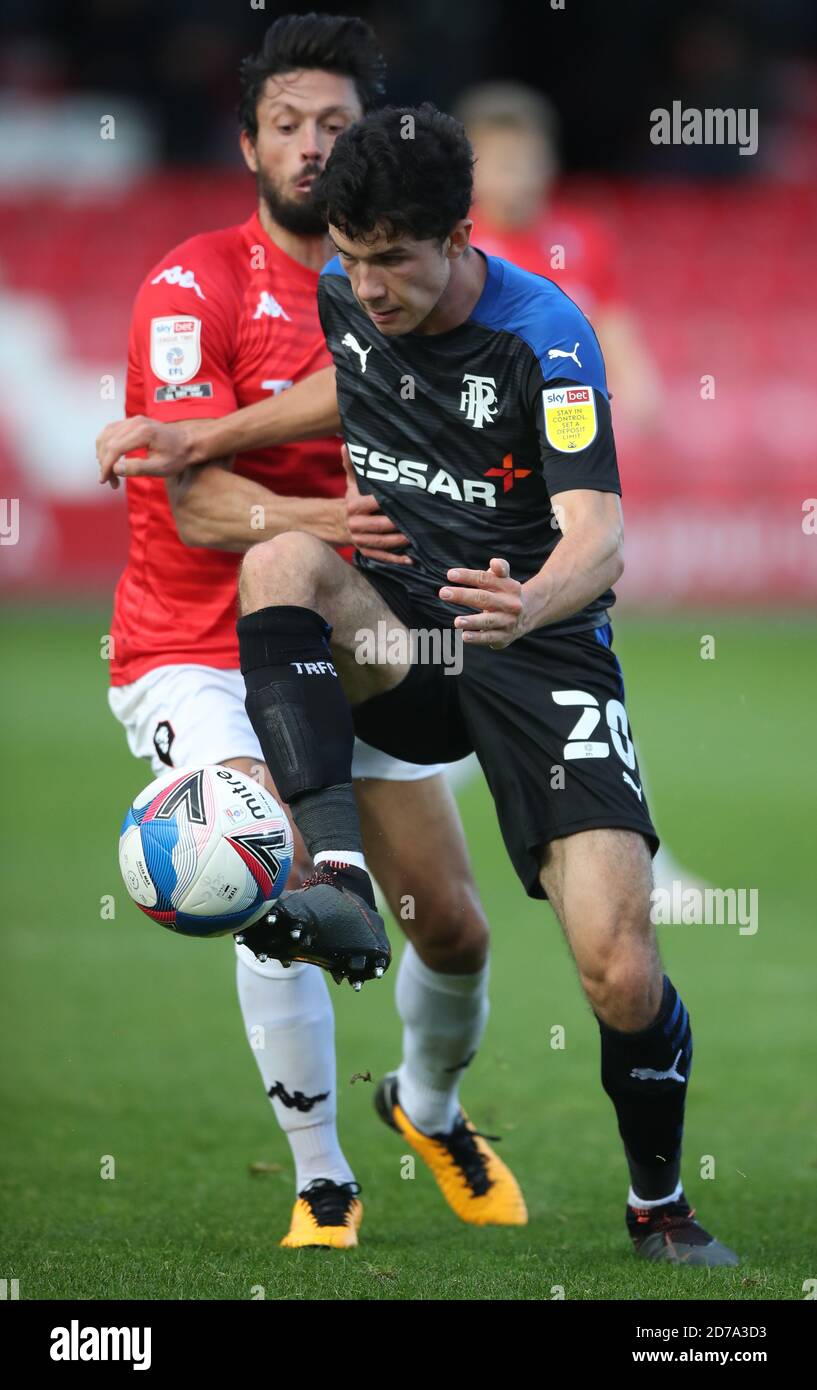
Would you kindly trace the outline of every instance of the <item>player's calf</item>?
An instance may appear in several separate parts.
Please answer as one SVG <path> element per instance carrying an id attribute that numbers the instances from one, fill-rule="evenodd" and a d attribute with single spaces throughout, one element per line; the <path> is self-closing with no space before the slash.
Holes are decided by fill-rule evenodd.
<path id="1" fill-rule="evenodd" d="M 446 889 L 455 890 L 456 897 L 443 892 L 426 906 L 420 900 L 416 919 L 402 922 L 406 935 L 431 969 L 452 975 L 477 973 L 486 965 L 490 939 L 487 920 L 470 882 L 456 881 L 445 885 Z"/>
<path id="2" fill-rule="evenodd" d="M 431 970 L 450 975 L 469 975 L 482 971 L 488 959 L 490 940 L 489 926 L 471 874 L 449 876 L 444 858 L 439 859 L 446 876 L 438 880 L 426 872 L 424 882 L 416 884 L 409 874 L 395 888 L 391 882 L 384 883 L 378 861 L 373 857 L 374 869 L 392 911 L 412 945 Z M 429 854 L 435 853 L 429 845 Z"/>
<path id="3" fill-rule="evenodd" d="M 371 776 L 357 782 L 355 790 L 368 859 L 396 920 L 429 969 L 451 975 L 477 973 L 485 966 L 489 944 L 489 927 L 474 878 L 463 831 L 447 776 L 437 773 L 403 783 Z"/>

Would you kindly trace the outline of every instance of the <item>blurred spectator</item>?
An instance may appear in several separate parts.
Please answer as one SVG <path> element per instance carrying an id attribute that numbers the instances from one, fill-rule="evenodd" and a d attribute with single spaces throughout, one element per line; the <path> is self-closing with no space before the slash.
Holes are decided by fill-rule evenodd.
<path id="1" fill-rule="evenodd" d="M 499 82 L 474 87 L 461 97 L 456 108 L 473 144 L 476 157 L 473 241 L 478 247 L 555 281 L 590 318 L 601 343 L 616 414 L 624 417 L 625 424 L 644 431 L 655 426 L 661 407 L 661 386 L 633 315 L 623 301 L 617 278 L 615 249 L 602 223 L 591 213 L 552 198 L 558 168 L 556 112 L 543 95 L 519 83 Z"/>

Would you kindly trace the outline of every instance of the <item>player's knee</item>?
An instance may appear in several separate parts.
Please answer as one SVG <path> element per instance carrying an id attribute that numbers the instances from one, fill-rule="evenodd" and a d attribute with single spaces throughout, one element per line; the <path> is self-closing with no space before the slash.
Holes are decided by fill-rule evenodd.
<path id="1" fill-rule="evenodd" d="M 649 1023 L 650 1001 L 658 971 L 658 959 L 653 936 L 649 928 L 637 930 L 634 922 L 632 931 L 623 930 L 620 920 L 615 930 L 606 936 L 602 933 L 594 939 L 605 943 L 580 961 L 579 970 L 582 988 L 595 1013 L 608 1020 L 615 1018 L 623 1021 L 618 1026 L 637 1028 Z"/>
<path id="2" fill-rule="evenodd" d="M 449 890 L 445 894 L 437 895 L 418 913 L 415 921 L 404 925 L 412 928 L 409 934 L 414 944 L 430 968 L 465 974 L 472 973 L 482 968 L 487 958 L 489 943 L 489 928 L 474 887 L 471 883 L 447 885 Z"/>
<path id="3" fill-rule="evenodd" d="M 248 612 L 267 604 L 273 587 L 276 565 L 277 543 L 281 537 L 277 537 L 272 540 L 259 543 L 247 551 L 242 562 L 239 579 L 239 590 L 242 612 Z"/>
<path id="4" fill-rule="evenodd" d="M 291 531 L 282 533 L 251 548 L 244 557 L 240 571 L 239 588 L 242 614 L 274 604 L 295 604 L 307 606 L 313 603 L 319 589 L 324 547 L 316 537 L 302 532 Z"/>

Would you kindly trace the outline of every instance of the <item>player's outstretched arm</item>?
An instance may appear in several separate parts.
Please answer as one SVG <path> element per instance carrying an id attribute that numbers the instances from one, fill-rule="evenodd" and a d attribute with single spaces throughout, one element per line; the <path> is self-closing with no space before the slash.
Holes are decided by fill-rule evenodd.
<path id="1" fill-rule="evenodd" d="M 476 609 L 475 613 L 455 617 L 454 627 L 462 632 L 464 641 L 501 649 L 525 633 L 572 616 L 602 594 L 619 579 L 623 571 L 623 524 L 620 499 L 616 493 L 579 489 L 559 493 L 552 503 L 563 536 L 539 572 L 523 584 L 513 579 L 506 559 L 492 558 L 486 571 L 450 569 L 447 574 L 449 583 L 438 592 L 443 601 Z"/>
<path id="2" fill-rule="evenodd" d="M 343 498 L 308 498 L 279 495 L 255 481 L 231 472 L 229 460 L 206 464 L 166 479 L 166 487 L 179 538 L 188 546 L 220 549 L 243 553 L 252 546 L 285 531 L 304 531 L 335 545 L 349 545 L 351 538 L 346 520 L 346 506 Z"/>
<path id="3" fill-rule="evenodd" d="M 166 479 L 166 486 L 179 537 L 185 545 L 244 552 L 252 546 L 286 530 L 304 531 L 337 546 L 352 543 L 368 557 L 412 565 L 410 557 L 394 553 L 408 545 L 408 540 L 379 509 L 374 498 L 360 494 L 344 447 L 348 481 L 346 498 L 307 498 L 279 495 L 251 479 L 232 473 L 230 460 L 214 461 Z"/>
<path id="4" fill-rule="evenodd" d="M 171 477 L 190 467 L 236 454 L 298 440 L 324 437 L 340 430 L 334 367 L 327 367 L 275 396 L 221 418 L 167 423 L 139 415 L 107 425 L 98 436 L 96 447 L 100 482 L 116 487 L 120 477 L 135 476 Z M 124 457 L 136 450 L 144 450 L 144 458 Z"/>

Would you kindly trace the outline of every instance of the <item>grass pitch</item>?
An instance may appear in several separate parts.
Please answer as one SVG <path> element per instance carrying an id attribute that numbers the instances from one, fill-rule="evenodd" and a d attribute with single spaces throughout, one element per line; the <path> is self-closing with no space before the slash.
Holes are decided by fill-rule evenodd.
<path id="1" fill-rule="evenodd" d="M 342 1141 L 362 1184 L 365 1213 L 359 1249 L 349 1252 L 279 1250 L 294 1193 L 289 1157 L 243 1037 L 230 942 L 181 940 L 151 924 L 127 900 L 116 863 L 117 831 L 129 799 L 151 775 L 131 758 L 105 702 L 106 668 L 98 653 L 108 615 L 87 610 L 6 611 L 0 630 L 4 789 L 2 852 L 4 867 L 2 1277 L 18 1279 L 21 1299 L 106 1298 L 267 1299 L 550 1299 L 559 1288 L 567 1299 L 800 1299 L 815 1263 L 814 916 L 813 626 L 795 618 L 618 619 L 615 644 L 624 665 L 630 711 L 659 831 L 683 863 L 718 887 L 758 888 L 760 928 L 753 937 L 727 925 L 659 927 L 664 962 L 690 1010 L 696 1042 L 685 1146 L 685 1187 L 704 1224 L 743 1255 L 741 1269 L 712 1271 L 649 1266 L 633 1259 L 622 1223 L 628 1181 L 612 1108 L 600 1087 L 598 1035 L 551 911 L 526 899 L 504 855 L 486 788 L 477 780 L 460 798 L 478 879 L 494 931 L 492 1017 L 484 1045 L 463 1086 L 463 1099 L 476 1125 L 502 1137 L 500 1150 L 523 1184 L 532 1219 L 525 1230 L 476 1230 L 458 1223 L 419 1160 L 414 1181 L 401 1178 L 402 1143 L 373 1116 L 371 1086 L 350 1077 L 369 1070 L 375 1078 L 398 1060 L 399 1027 L 392 1005 L 394 974 L 360 994 L 335 987 Z M 701 635 L 716 637 L 715 660 L 700 659 Z M 565 1050 L 549 1047 L 554 1023 L 566 1028 Z M 699 1176 L 706 1155 L 715 1158 L 714 1180 Z M 115 918 L 104 916 L 107 894 L 113 897 Z"/>

